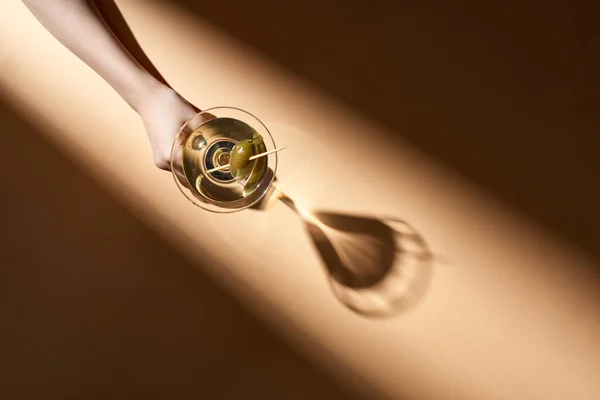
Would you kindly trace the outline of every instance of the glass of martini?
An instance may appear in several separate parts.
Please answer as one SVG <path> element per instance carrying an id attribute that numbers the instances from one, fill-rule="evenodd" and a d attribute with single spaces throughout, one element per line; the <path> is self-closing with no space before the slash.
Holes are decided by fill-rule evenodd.
<path id="1" fill-rule="evenodd" d="M 277 154 L 274 141 L 268 129 L 258 118 L 246 111 L 233 107 L 216 107 L 200 112 L 184 124 L 175 138 L 171 153 L 171 169 L 176 183 L 182 193 L 195 205 L 207 211 L 218 213 L 230 213 L 240 211 L 255 205 L 264 197 L 274 180 L 277 168 Z M 259 157 L 254 157 L 266 153 Z"/>

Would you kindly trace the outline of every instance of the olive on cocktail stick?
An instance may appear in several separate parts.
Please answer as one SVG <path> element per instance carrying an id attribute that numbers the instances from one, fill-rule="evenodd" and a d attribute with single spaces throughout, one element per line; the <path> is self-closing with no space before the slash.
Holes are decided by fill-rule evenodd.
<path id="1" fill-rule="evenodd" d="M 285 149 L 287 147 L 283 147 L 279 148 L 268 151 L 258 154 L 254 155 L 249 158 L 249 161 L 252 161 L 269 155 L 280 151 Z M 205 171 L 205 174 L 207 174 L 221 170 L 226 169 L 230 167 L 230 164 L 223 164 L 225 165 L 218 166 Z"/>
<path id="2" fill-rule="evenodd" d="M 256 148 L 250 139 L 246 139 L 241 141 L 234 146 L 230 154 L 229 167 L 229 171 L 233 178 L 240 181 L 249 176 L 255 163 L 256 162 L 249 159 L 258 153 L 255 153 Z"/>

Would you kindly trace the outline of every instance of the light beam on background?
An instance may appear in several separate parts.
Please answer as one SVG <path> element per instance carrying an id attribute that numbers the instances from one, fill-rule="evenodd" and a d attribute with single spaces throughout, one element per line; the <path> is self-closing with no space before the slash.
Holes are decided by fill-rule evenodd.
<path id="1" fill-rule="evenodd" d="M 339 214 L 390 216 L 407 222 L 421 233 L 434 253 L 450 262 L 435 266 L 425 297 L 409 312 L 382 320 L 363 319 L 341 304 L 323 275 L 321 255 L 310 241 L 298 216 L 276 203 L 266 212 L 251 211 L 230 215 L 211 215 L 191 206 L 176 189 L 169 174 L 155 170 L 141 122 L 103 81 L 59 44 L 37 22 L 18 0 L 5 0 L 0 6 L 0 85 L 3 94 L 53 141 L 173 244 L 194 259 L 198 247 L 208 249 L 228 267 L 206 271 L 343 384 L 367 391 L 375 387 L 393 398 L 462 399 L 595 399 L 600 390 L 597 372 L 600 368 L 600 319 L 597 283 L 588 272 L 597 267 L 584 253 L 540 229 L 408 145 L 388 146 L 390 133 L 353 110 L 345 109 L 321 92 L 281 70 L 202 21 L 162 1 L 118 1 L 119 6 L 155 66 L 178 91 L 201 108 L 225 104 L 249 110 L 262 119 L 277 139 L 288 146 L 280 161 L 277 185 L 309 210 L 330 210 Z M 231 247 L 231 243 L 244 243 L 243 248 Z M 361 160 L 352 166 L 347 160 Z"/>

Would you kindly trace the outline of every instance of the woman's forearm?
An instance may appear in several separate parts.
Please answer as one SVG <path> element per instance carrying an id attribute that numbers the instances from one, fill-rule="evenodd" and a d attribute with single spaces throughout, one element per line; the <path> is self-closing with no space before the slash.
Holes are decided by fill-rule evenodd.
<path id="1" fill-rule="evenodd" d="M 60 42 L 104 79 L 141 117 L 152 148 L 155 165 L 161 169 L 171 170 L 171 150 L 173 142 L 182 125 L 188 120 L 196 115 L 199 111 L 172 89 L 164 84 L 144 69 L 123 46 L 106 23 L 90 0 L 22 0 L 25 5 L 46 29 Z"/>
<path id="2" fill-rule="evenodd" d="M 124 48 L 96 11 L 93 5 L 87 0 L 22 0 L 28 9 L 53 36 L 103 78 L 134 110 L 139 111 L 140 105 L 149 95 L 164 85 L 140 66 L 137 62 Z"/>

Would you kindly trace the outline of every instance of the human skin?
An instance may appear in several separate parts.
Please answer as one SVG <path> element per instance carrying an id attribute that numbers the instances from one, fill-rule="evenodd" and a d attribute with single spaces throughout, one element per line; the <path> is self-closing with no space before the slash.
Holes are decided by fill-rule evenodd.
<path id="1" fill-rule="evenodd" d="M 174 90 L 157 79 L 140 65 L 125 48 L 99 14 L 90 0 L 21 0 L 39 22 L 61 43 L 105 80 L 142 119 L 152 149 L 155 166 L 166 171 L 171 170 L 170 155 L 173 142 L 182 125 L 197 114 L 197 110 Z"/>

